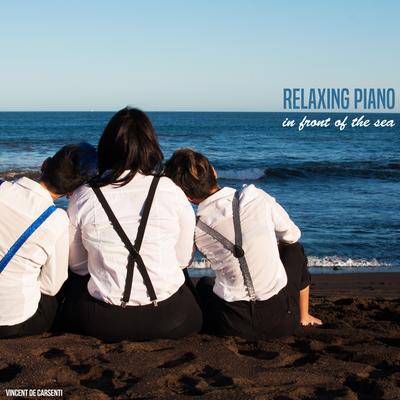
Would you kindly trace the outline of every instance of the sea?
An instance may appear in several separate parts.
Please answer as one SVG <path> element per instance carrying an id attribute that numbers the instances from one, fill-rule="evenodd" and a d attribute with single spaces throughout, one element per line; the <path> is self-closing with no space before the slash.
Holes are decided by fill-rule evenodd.
<path id="1" fill-rule="evenodd" d="M 331 114 L 219 112 L 149 112 L 166 159 L 178 148 L 189 147 L 206 154 L 217 169 L 220 185 L 239 189 L 244 185 L 255 185 L 272 195 L 286 210 L 302 231 L 301 241 L 305 247 L 312 273 L 332 273 L 400 271 L 400 114 L 365 114 L 365 118 L 373 121 L 385 119 L 394 121 L 396 127 L 376 127 L 371 123 L 369 127 L 348 127 L 342 131 L 332 124 L 328 127 L 310 127 L 300 130 L 281 126 L 286 117 L 298 122 L 305 116 L 310 119 L 322 119 L 330 117 L 333 121 L 360 117 L 360 114 Z M 45 158 L 52 155 L 63 145 L 85 141 L 95 145 L 113 112 L 0 112 L 0 178 L 10 180 L 23 176 L 38 178 L 40 165 Z M 62 207 L 67 207 L 67 199 L 57 203 Z M 203 265 L 198 255 L 197 266 Z"/>

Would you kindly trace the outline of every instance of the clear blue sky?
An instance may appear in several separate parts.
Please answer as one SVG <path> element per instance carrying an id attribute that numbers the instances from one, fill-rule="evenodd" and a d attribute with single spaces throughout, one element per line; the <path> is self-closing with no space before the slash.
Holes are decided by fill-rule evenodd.
<path id="1" fill-rule="evenodd" d="M 396 0 L 329 0 L 287 1 L 248 0 L 178 1 L 171 0 L 43 1 L 2 0 L 0 4 L 0 110 L 114 110 L 129 104 L 148 110 L 190 110 L 277 111 L 282 108 L 282 87 L 395 87 L 400 96 L 400 2 Z"/>

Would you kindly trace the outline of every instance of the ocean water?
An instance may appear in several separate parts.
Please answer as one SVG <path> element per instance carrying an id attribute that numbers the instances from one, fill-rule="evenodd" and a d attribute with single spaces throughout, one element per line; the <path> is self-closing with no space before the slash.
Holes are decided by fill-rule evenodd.
<path id="1" fill-rule="evenodd" d="M 400 114 L 381 115 L 365 114 L 372 120 L 379 118 L 395 119 L 396 128 L 348 128 L 341 132 L 335 128 L 307 128 L 300 132 L 293 128 L 282 128 L 283 118 L 292 116 L 298 121 L 303 114 L 273 113 L 150 112 L 150 117 L 154 124 L 166 159 L 178 147 L 191 147 L 206 154 L 216 167 L 221 185 L 239 188 L 244 184 L 255 184 L 276 198 L 302 230 L 302 239 L 313 271 L 327 271 L 352 272 L 357 271 L 400 270 Z M 0 178 L 13 179 L 21 175 L 37 177 L 41 162 L 65 144 L 83 141 L 96 145 L 105 125 L 114 113 L 108 112 L 2 112 L 0 116 Z M 342 118 L 341 114 L 309 114 L 314 118 Z M 59 204 L 66 206 L 65 200 Z"/>

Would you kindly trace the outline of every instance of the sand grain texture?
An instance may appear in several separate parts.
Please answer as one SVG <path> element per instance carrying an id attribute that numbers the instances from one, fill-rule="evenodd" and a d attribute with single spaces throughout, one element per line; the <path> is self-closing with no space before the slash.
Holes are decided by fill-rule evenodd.
<path id="1" fill-rule="evenodd" d="M 239 338 L 220 338 L 204 335 L 198 335 L 177 341 L 165 340 L 141 343 L 125 342 L 110 344 L 91 338 L 76 335 L 50 333 L 35 337 L 0 341 L 0 397 L 5 398 L 5 388 L 62 388 L 66 399 L 187 399 L 191 398 L 212 399 L 256 399 L 260 400 L 319 399 L 400 399 L 400 326 L 399 321 L 400 301 L 398 293 L 400 274 L 365 274 L 361 275 L 322 276 L 314 278 L 312 304 L 313 313 L 325 321 L 324 327 L 299 328 L 293 337 L 271 341 L 250 342 Z"/>

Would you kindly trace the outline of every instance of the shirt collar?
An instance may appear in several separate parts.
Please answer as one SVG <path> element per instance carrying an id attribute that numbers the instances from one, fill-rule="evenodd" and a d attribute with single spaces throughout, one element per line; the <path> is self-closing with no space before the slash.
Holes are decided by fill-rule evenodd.
<path id="1" fill-rule="evenodd" d="M 223 198 L 230 197 L 235 193 L 235 189 L 228 187 L 224 187 L 211 195 L 201 202 L 198 206 L 198 213 L 200 213 L 207 207 L 211 204 Z"/>
<path id="2" fill-rule="evenodd" d="M 47 190 L 37 182 L 30 179 L 26 177 L 22 177 L 16 181 L 17 184 L 30 190 L 53 203 L 53 200 L 48 190 Z"/>
<path id="3" fill-rule="evenodd" d="M 132 170 L 124 170 L 120 176 L 119 175 L 118 180 L 121 179 L 122 179 L 128 175 L 131 171 Z M 142 172 L 137 171 L 134 176 L 134 178 L 138 177 L 140 177 L 138 178 L 146 176 L 141 173 Z M 106 176 L 109 172 L 110 174 L 110 170 L 106 170 L 102 176 Z"/>

